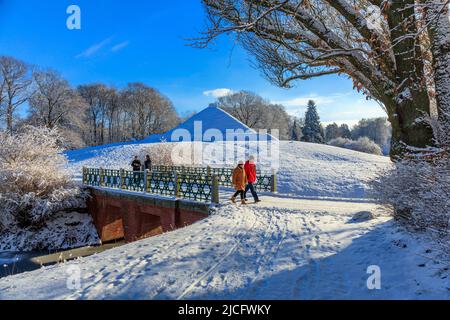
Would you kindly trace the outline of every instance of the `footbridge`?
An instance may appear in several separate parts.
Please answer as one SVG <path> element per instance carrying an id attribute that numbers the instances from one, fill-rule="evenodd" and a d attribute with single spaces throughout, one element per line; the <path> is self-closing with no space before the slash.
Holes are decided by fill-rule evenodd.
<path id="1" fill-rule="evenodd" d="M 88 168 L 83 168 L 83 185 L 89 189 L 91 195 L 88 201 L 88 210 L 92 217 L 100 238 L 105 243 L 123 239 L 130 242 L 157 235 L 190 225 L 209 216 L 211 208 L 221 203 L 220 189 L 231 188 L 232 168 L 160 166 L 155 166 L 150 170 L 137 172 L 120 169 Z M 276 173 L 258 172 L 258 179 L 255 185 L 257 190 L 263 192 L 276 192 Z"/>

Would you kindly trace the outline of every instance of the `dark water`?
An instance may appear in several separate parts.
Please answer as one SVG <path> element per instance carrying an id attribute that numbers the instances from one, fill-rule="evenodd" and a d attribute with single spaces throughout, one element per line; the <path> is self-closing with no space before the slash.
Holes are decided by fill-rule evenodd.
<path id="1" fill-rule="evenodd" d="M 33 262 L 33 258 L 46 255 L 49 253 L 47 252 L 0 252 L 0 278 L 3 277 L 37 269 L 42 267 L 34 261 Z"/>
<path id="2" fill-rule="evenodd" d="M 85 257 L 105 251 L 126 244 L 123 242 L 116 242 L 94 247 L 86 247 L 63 251 L 55 252 L 42 251 L 26 252 L 4 252 L 0 251 L 0 278 L 35 270 L 45 266 L 61 263 L 81 257 Z"/>

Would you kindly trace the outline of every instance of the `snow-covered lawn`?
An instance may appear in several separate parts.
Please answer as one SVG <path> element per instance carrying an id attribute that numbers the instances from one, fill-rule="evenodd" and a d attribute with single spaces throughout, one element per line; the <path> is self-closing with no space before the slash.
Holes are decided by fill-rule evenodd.
<path id="1" fill-rule="evenodd" d="M 93 256 L 58 266 L 49 267 L 29 273 L 6 278 L 0 280 L 0 299 L 231 299 L 450 299 L 448 266 L 438 262 L 438 250 L 426 242 L 407 233 L 374 205 L 366 203 L 289 199 L 265 197 L 263 204 L 244 207 L 226 205 L 218 209 L 207 219 L 189 227 L 134 243 Z M 368 290 L 366 282 L 368 278 L 367 269 L 371 264 L 381 267 L 381 290 Z M 67 289 L 68 271 L 73 272 L 73 266 L 79 267 L 81 276 L 81 290 Z M 376 219 L 367 221 L 351 221 L 355 214 L 364 211 L 370 211 L 377 214 Z"/>
<path id="2" fill-rule="evenodd" d="M 437 247 L 423 236 L 408 233 L 377 206 L 367 201 L 365 184 L 377 171 L 390 165 L 388 158 L 327 146 L 294 142 L 280 142 L 279 196 L 264 195 L 262 204 L 245 206 L 234 206 L 226 202 L 214 210 L 209 218 L 186 228 L 116 248 L 97 255 L 27 273 L 0 279 L 0 299 L 288 299 L 450 299 L 450 278 L 448 264 Z M 72 172 L 79 175 L 82 166 L 127 168 L 132 157 L 146 146 L 135 144 L 70 152 Z M 367 268 L 375 265 L 381 269 L 381 290 L 369 290 L 367 286 Z M 78 291 L 69 286 L 76 277 L 80 270 L 81 287 Z M 375 220 L 354 219 L 355 216 L 364 216 L 368 211 L 376 215 Z"/>

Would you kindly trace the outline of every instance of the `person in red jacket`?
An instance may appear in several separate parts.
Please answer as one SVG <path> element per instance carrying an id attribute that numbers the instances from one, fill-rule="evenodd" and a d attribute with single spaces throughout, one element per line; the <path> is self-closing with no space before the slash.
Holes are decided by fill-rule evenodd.
<path id="1" fill-rule="evenodd" d="M 254 156 L 250 156 L 248 161 L 244 164 L 244 169 L 246 173 L 248 181 L 246 189 L 244 195 L 246 199 L 247 191 L 251 191 L 252 195 L 254 199 L 255 203 L 257 203 L 261 201 L 258 196 L 254 185 L 256 183 L 257 179 L 257 171 L 255 162 L 255 158 Z"/>

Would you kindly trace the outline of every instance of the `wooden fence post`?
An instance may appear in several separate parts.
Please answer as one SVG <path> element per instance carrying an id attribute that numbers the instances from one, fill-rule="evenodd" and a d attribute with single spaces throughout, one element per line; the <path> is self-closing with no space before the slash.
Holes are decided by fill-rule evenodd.
<path id="1" fill-rule="evenodd" d="M 271 192 L 273 193 L 277 193 L 277 175 L 275 171 L 273 169 L 271 177 Z"/>
<path id="2" fill-rule="evenodd" d="M 220 204 L 218 203 L 220 202 L 219 195 L 219 184 L 218 177 L 217 175 L 213 175 L 212 178 L 212 200 L 211 198 L 212 203 Z"/>

